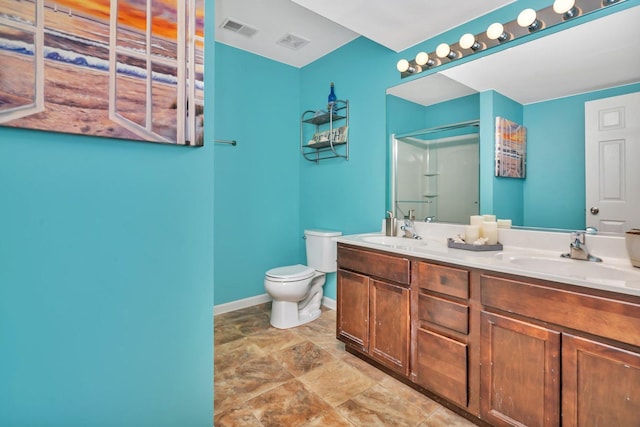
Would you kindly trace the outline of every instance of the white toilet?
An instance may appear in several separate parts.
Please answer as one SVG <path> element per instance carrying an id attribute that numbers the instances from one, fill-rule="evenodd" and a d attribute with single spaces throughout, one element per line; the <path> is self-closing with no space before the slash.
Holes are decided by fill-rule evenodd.
<path id="1" fill-rule="evenodd" d="M 299 264 L 274 268 L 266 272 L 264 284 L 267 293 L 273 298 L 270 323 L 276 328 L 283 329 L 295 327 L 317 319 L 321 313 L 320 309 L 323 295 L 323 288 L 326 278 L 325 273 L 336 271 L 337 245 L 333 238 L 342 234 L 342 232 L 322 230 L 305 230 L 306 249 L 308 266 Z"/>

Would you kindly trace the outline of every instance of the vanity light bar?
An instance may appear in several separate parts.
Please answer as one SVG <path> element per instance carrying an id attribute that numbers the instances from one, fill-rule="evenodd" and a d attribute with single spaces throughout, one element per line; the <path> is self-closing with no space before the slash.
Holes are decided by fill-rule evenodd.
<path id="1" fill-rule="evenodd" d="M 502 24 L 497 22 L 490 25 L 485 32 L 474 35 L 470 33 L 465 34 L 455 44 L 440 43 L 435 51 L 430 53 L 420 51 L 413 60 L 401 59 L 397 64 L 397 69 L 401 74 L 402 79 L 473 54 L 496 46 L 560 24 L 575 17 L 585 15 L 594 11 L 624 2 L 626 0 L 555 0 L 554 4 L 538 11 L 529 8 L 522 11 L 515 20 Z"/>

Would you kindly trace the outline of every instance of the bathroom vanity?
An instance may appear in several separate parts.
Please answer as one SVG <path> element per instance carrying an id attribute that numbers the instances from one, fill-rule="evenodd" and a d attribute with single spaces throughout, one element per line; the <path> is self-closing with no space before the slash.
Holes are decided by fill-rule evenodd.
<path id="1" fill-rule="evenodd" d="M 540 279 L 549 272 L 536 273 L 534 269 L 520 270 L 495 253 L 477 253 L 447 248 L 442 239 L 425 240 L 424 245 L 406 246 L 360 236 L 338 238 L 337 317 L 337 338 L 345 343 L 346 349 L 477 422 L 500 426 L 574 426 L 581 425 L 640 426 L 640 271 L 626 270 L 629 287 L 617 292 L 611 290 L 611 282 L 596 280 L 586 286 L 576 284 L 589 278 L 574 279 L 557 276 L 556 280 Z"/>

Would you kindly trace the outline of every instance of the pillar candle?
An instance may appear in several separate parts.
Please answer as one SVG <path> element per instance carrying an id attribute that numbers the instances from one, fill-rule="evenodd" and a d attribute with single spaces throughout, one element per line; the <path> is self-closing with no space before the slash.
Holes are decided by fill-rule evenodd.
<path id="1" fill-rule="evenodd" d="M 490 222 L 495 222 L 496 220 L 496 215 L 482 215 L 483 219 L 483 221 Z"/>
<path id="2" fill-rule="evenodd" d="M 484 221 L 483 216 L 479 215 L 472 215 L 470 218 L 470 225 L 482 226 L 481 225 L 483 221 Z"/>
<path id="3" fill-rule="evenodd" d="M 465 228 L 465 242 L 469 244 L 471 244 L 477 240 L 480 236 L 480 227 L 477 225 L 467 225 Z"/>
<path id="4" fill-rule="evenodd" d="M 512 225 L 512 220 L 508 219 L 498 219 L 497 222 L 497 227 L 500 228 L 510 229 Z"/>
<path id="5" fill-rule="evenodd" d="M 487 238 L 487 244 L 494 245 L 498 243 L 498 238 L 497 223 L 492 221 L 483 221 L 482 227 L 483 237 Z"/>

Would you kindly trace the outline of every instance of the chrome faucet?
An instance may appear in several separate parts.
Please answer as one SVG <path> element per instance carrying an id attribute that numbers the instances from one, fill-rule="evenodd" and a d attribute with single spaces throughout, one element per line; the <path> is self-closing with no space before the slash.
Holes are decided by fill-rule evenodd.
<path id="1" fill-rule="evenodd" d="M 405 235 L 403 237 L 407 238 L 416 239 L 422 239 L 422 237 L 417 234 L 414 227 L 414 220 L 412 219 L 410 214 L 409 218 L 405 218 L 404 221 L 404 225 L 399 228 L 404 231 Z"/>
<path id="2" fill-rule="evenodd" d="M 582 231 L 576 231 L 571 233 L 570 252 L 560 255 L 565 258 L 569 258 L 577 260 L 582 260 L 596 262 L 602 262 L 602 259 L 589 254 L 586 244 L 586 232 Z"/>
<path id="3" fill-rule="evenodd" d="M 427 223 L 434 222 L 435 222 L 436 218 L 435 215 L 433 216 L 429 216 L 425 217 L 424 222 L 429 222 Z"/>

